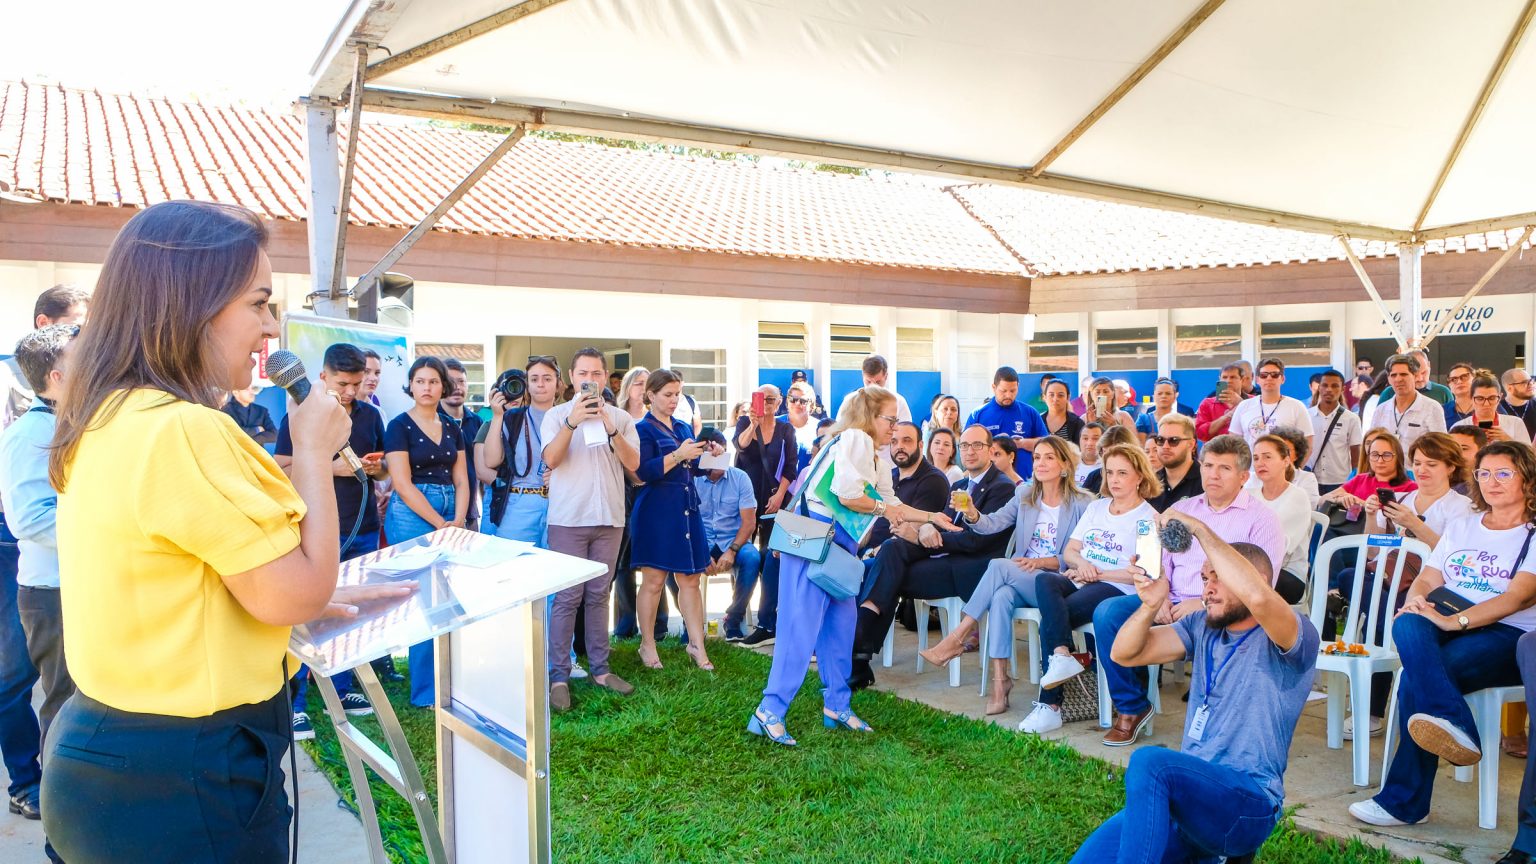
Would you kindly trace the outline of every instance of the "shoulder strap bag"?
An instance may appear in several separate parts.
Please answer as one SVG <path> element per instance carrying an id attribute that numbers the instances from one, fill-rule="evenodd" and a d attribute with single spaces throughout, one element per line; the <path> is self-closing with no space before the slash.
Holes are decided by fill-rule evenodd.
<path id="1" fill-rule="evenodd" d="M 836 438 L 826 444 L 808 469 L 798 491 L 788 504 L 774 516 L 774 524 L 769 541 L 769 550 L 790 555 L 818 564 L 827 558 L 829 549 L 834 546 L 833 539 L 836 525 L 807 515 L 804 499 L 810 480 L 837 444 Z"/>

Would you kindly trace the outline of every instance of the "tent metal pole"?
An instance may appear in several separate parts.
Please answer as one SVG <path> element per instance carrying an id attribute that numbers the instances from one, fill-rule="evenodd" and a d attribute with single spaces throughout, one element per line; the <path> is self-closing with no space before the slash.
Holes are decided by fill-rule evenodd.
<path id="1" fill-rule="evenodd" d="M 321 313 L 321 301 L 316 297 L 316 311 L 329 317 L 348 318 L 345 282 L 346 241 L 349 223 L 351 195 L 356 162 L 356 155 L 361 129 L 363 75 L 368 59 L 368 46 L 357 44 L 353 81 L 350 95 L 348 116 L 349 124 L 338 199 L 334 265 L 325 303 L 326 311 Z"/>
<path id="2" fill-rule="evenodd" d="M 440 219 L 450 209 L 492 169 L 495 165 L 526 133 L 525 127 L 519 125 L 499 143 L 486 157 L 415 226 L 408 231 L 370 270 L 361 276 L 355 284 L 352 293 L 362 303 L 376 292 L 379 278 L 404 256 Z"/>
<path id="3" fill-rule="evenodd" d="M 379 61 L 367 70 L 366 80 L 373 80 L 396 70 L 409 66 L 477 37 L 501 28 L 562 2 L 564 0 L 526 0 L 510 7 Z"/>
<path id="4" fill-rule="evenodd" d="M 1449 325 L 1466 305 L 1468 305 L 1517 252 L 1518 253 L 1536 230 L 1536 225 L 1526 227 L 1519 239 L 1508 247 L 1504 252 L 1463 296 L 1455 306 L 1435 324 L 1422 340 L 1422 345 L 1426 347 Z"/>
<path id="5" fill-rule="evenodd" d="M 1403 330 L 1394 322 L 1391 312 L 1386 305 L 1366 270 L 1350 244 L 1350 238 L 1346 235 L 1338 235 L 1337 238 L 1347 259 L 1362 282 L 1369 296 L 1375 304 L 1400 345 L 1404 344 Z"/>
<path id="6" fill-rule="evenodd" d="M 1397 254 L 1399 265 L 1399 297 L 1401 313 L 1400 344 L 1405 351 L 1420 348 L 1419 339 L 1421 330 L 1422 298 L 1422 265 L 1423 243 L 1399 244 Z"/>
<path id="7" fill-rule="evenodd" d="M 337 242 L 340 188 L 335 106 L 329 103 L 315 100 L 305 100 L 309 207 L 310 217 L 307 221 L 308 245 L 311 280 L 311 296 L 316 297 L 318 314 L 330 315 L 329 304 L 322 310 L 319 301 L 333 283 L 333 274 L 339 270 L 335 257 Z"/>

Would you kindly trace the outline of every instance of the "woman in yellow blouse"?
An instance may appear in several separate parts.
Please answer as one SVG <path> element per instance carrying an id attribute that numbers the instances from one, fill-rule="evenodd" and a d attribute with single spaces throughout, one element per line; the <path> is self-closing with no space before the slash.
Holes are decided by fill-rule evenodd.
<path id="1" fill-rule="evenodd" d="M 327 613 L 356 614 L 335 592 L 339 538 L 331 462 L 347 438 L 350 420 L 334 398 L 319 390 L 289 414 L 295 448 L 291 479 L 218 408 L 223 391 L 249 387 L 256 353 L 278 330 L 269 308 L 272 281 L 263 223 L 243 208 L 169 201 L 131 218 L 110 248 L 92 302 L 101 324 L 84 330 L 71 349 L 68 391 L 60 403 L 51 477 L 60 494 L 57 513 L 66 657 L 79 690 L 60 712 L 46 743 L 42 797 L 45 828 L 58 853 L 69 862 L 210 861 L 285 861 L 290 815 L 280 764 L 290 743 L 284 665 L 290 627 Z"/>

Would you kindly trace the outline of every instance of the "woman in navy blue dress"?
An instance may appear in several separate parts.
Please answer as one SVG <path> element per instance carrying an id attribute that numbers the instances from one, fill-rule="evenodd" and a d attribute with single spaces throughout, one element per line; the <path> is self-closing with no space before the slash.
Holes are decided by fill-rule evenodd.
<path id="1" fill-rule="evenodd" d="M 681 398 L 682 377 L 670 369 L 658 369 L 651 372 L 644 391 L 650 410 L 636 425 L 640 441 L 640 464 L 636 473 L 645 485 L 639 488 L 629 522 L 631 564 L 641 570 L 643 581 L 637 600 L 637 619 L 642 622 L 653 621 L 669 573 L 675 575 L 680 606 L 689 640 L 688 653 L 700 668 L 713 671 L 704 647 L 704 613 L 700 579 L 711 562 L 697 493 L 692 481 L 691 465 L 705 452 L 722 453 L 724 448 L 694 439 L 691 426 L 674 419 L 673 414 Z M 652 669 L 661 669 L 652 628 L 641 627 L 640 659 Z"/>

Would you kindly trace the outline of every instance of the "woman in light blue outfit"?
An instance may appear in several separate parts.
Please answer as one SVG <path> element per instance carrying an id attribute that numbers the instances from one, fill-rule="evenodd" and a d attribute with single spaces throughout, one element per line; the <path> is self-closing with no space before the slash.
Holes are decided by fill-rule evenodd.
<path id="1" fill-rule="evenodd" d="M 481 530 L 502 538 L 527 542 L 546 549 L 548 500 L 547 467 L 543 464 L 540 432 L 545 413 L 554 406 L 559 388 L 560 374 L 557 361 L 551 356 L 531 357 L 526 367 L 527 389 L 522 405 L 509 405 L 503 394 L 494 391 L 490 398 L 491 422 L 486 425 L 483 439 L 477 443 L 477 470 L 487 490 Z"/>
<path id="2" fill-rule="evenodd" d="M 783 553 L 780 558 L 779 617 L 771 672 L 760 703 L 749 721 L 748 730 L 781 745 L 794 746 L 797 742 L 789 734 L 784 721 L 790 704 L 803 683 L 814 651 L 823 688 L 823 718 L 825 726 L 866 733 L 874 730 L 851 712 L 849 685 L 858 602 L 854 597 L 835 599 L 808 578 L 808 560 Z M 873 384 L 855 392 L 842 409 L 833 440 L 814 469 L 799 476 L 805 502 L 796 511 L 824 523 L 834 523 L 833 509 L 815 491 L 824 476 L 831 472 L 830 489 L 840 508 L 900 522 L 931 522 L 946 530 L 958 530 L 944 515 L 917 510 L 897 501 L 892 487 L 893 465 L 877 449 L 890 441 L 897 422 L 895 395 Z M 835 528 L 834 543 L 855 555 L 858 543 L 840 525 Z M 866 487 L 873 488 L 879 497 L 867 495 Z"/>
<path id="3" fill-rule="evenodd" d="M 991 535 L 1010 528 L 1014 529 L 1015 557 L 992 560 L 965 608 L 963 617 L 944 639 L 923 653 L 924 659 L 942 666 L 962 653 L 965 641 L 984 613 L 991 615 L 986 649 L 990 658 L 993 691 L 985 711 L 989 716 L 1006 712 L 1012 683 L 1007 666 L 1014 642 L 1013 613 L 1021 606 L 1040 607 L 1037 582 L 1041 575 L 1066 569 L 1062 556 L 1076 526 L 1093 498 L 1075 484 L 1076 453 L 1066 440 L 1053 436 L 1040 439 L 1035 449 L 1032 481 L 1019 486 L 1013 499 L 991 514 L 979 514 L 973 506 L 959 516 L 971 531 Z M 1049 630 L 1041 621 L 1042 644 L 1059 636 L 1055 622 Z M 1061 695 L 1045 690 L 1042 700 Z"/>
<path id="4" fill-rule="evenodd" d="M 435 357 L 420 357 L 411 365 L 406 390 L 416 404 L 390 421 L 385 432 L 385 458 L 394 490 L 385 513 L 385 533 L 392 545 L 450 526 L 464 527 L 469 501 L 469 483 L 464 441 L 456 424 L 443 422 L 437 410 L 448 378 L 446 366 Z M 417 707 L 431 707 L 435 702 L 433 643 L 428 639 L 409 648 L 410 702 Z"/>

